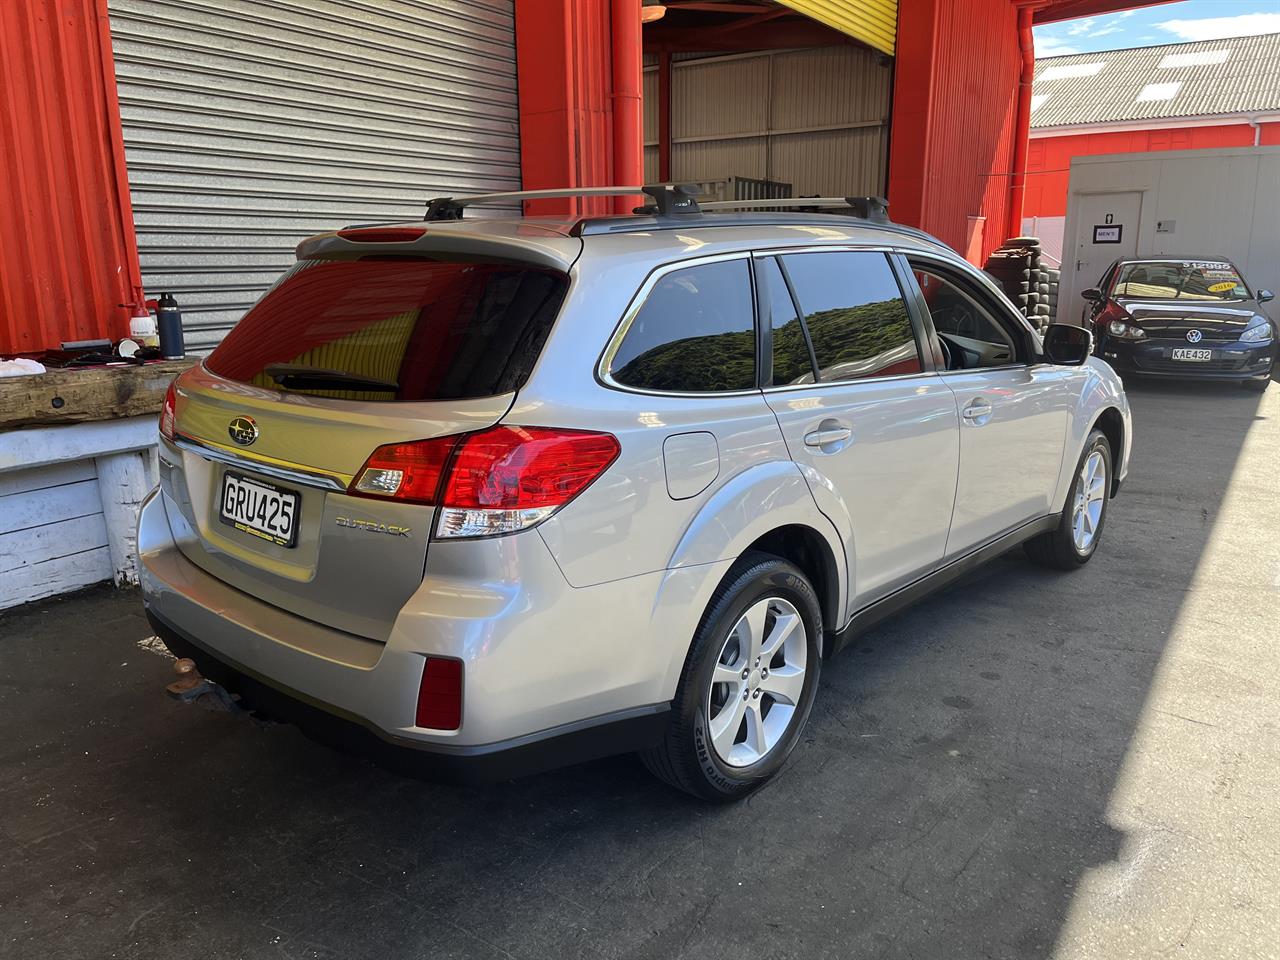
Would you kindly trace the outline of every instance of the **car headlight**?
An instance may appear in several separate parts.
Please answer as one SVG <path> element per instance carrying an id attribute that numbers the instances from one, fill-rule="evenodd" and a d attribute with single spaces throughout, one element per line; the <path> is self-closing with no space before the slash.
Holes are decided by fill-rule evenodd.
<path id="1" fill-rule="evenodd" d="M 1146 338 L 1146 333 L 1141 327 L 1133 326 L 1120 320 L 1114 320 L 1109 323 L 1108 328 L 1111 335 L 1121 338 L 1135 340 L 1141 340 Z"/>
<path id="2" fill-rule="evenodd" d="M 1239 341 L 1249 343 L 1264 342 L 1271 339 L 1272 335 L 1272 330 L 1270 322 L 1263 322 L 1247 328 L 1240 336 Z"/>

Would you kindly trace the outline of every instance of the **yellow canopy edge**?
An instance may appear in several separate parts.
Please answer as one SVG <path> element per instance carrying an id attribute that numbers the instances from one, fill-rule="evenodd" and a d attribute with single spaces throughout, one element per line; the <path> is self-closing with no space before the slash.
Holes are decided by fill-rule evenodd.
<path id="1" fill-rule="evenodd" d="M 897 13 L 898 0 L 778 0 L 782 4 L 887 54 L 894 55 L 896 47 Z"/>

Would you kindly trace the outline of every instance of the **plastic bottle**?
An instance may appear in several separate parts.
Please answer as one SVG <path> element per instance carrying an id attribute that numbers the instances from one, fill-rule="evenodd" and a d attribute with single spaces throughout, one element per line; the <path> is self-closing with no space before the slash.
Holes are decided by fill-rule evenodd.
<path id="1" fill-rule="evenodd" d="M 131 317 L 129 328 L 130 338 L 145 346 L 154 346 L 158 345 L 157 327 L 156 320 L 149 312 L 143 312 Z"/>

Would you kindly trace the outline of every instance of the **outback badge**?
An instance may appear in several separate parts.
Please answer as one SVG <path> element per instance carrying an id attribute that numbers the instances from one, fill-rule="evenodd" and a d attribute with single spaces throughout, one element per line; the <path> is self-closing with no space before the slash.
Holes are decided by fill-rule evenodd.
<path id="1" fill-rule="evenodd" d="M 247 446 L 255 442 L 259 434 L 258 428 L 252 417 L 238 416 L 231 420 L 228 427 L 228 433 L 231 439 L 238 445 Z"/>

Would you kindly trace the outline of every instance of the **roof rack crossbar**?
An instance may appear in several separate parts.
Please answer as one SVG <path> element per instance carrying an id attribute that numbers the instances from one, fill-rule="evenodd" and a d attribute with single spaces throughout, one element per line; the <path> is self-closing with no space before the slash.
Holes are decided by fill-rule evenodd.
<path id="1" fill-rule="evenodd" d="M 499 192 L 484 194 L 439 197 L 428 200 L 424 221 L 460 220 L 465 207 L 473 205 L 526 200 L 641 195 L 646 189 L 641 186 L 606 186 L 596 187 L 562 188 Z"/>
<path id="2" fill-rule="evenodd" d="M 878 222 L 888 222 L 888 201 L 879 197 L 870 196 L 866 197 L 804 197 L 770 198 L 715 201 L 700 204 L 703 211 L 780 209 L 792 207 L 827 208 L 843 208 L 851 211 L 854 216 Z"/>

